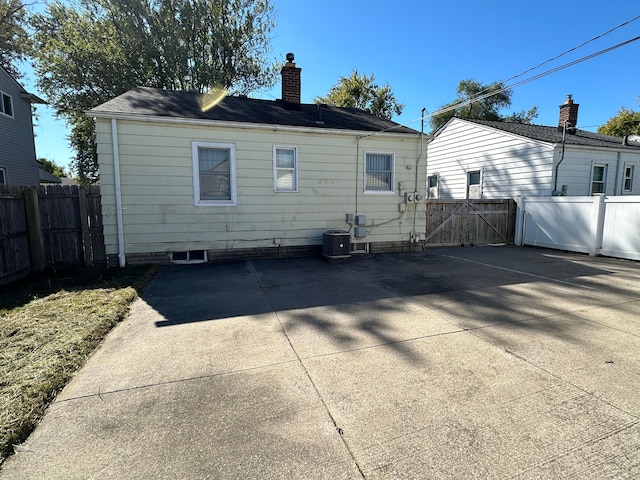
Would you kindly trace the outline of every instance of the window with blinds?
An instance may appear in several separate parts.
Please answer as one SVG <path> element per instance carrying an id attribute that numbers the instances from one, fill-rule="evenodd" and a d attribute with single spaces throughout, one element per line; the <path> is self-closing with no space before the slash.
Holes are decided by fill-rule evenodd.
<path id="1" fill-rule="evenodd" d="M 194 200 L 196 205 L 236 205 L 235 165 L 235 145 L 203 142 L 192 142 L 192 149 L 194 177 Z"/>
<path id="2" fill-rule="evenodd" d="M 364 188 L 365 192 L 378 193 L 392 193 L 394 182 L 394 153 L 366 152 L 365 155 L 364 181 Z"/>
<path id="3" fill-rule="evenodd" d="M 273 146 L 274 192 L 298 192 L 298 161 L 297 148 L 288 146 Z"/>

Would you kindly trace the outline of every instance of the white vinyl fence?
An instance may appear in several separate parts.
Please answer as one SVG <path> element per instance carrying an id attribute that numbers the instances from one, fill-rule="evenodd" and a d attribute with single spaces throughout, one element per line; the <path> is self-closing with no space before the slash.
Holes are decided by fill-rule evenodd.
<path id="1" fill-rule="evenodd" d="M 516 245 L 531 245 L 587 253 L 591 255 L 602 255 L 629 259 L 640 260 L 640 196 L 599 196 L 553 197 L 520 197 L 516 200 L 518 205 L 516 225 L 515 241 Z"/>

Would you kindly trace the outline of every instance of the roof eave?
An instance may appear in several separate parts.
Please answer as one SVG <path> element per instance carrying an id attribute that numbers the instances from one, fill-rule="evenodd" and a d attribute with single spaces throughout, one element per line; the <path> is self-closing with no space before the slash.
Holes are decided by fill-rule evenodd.
<path id="1" fill-rule="evenodd" d="M 618 146 L 614 145 L 608 146 L 581 145 L 575 144 L 565 143 L 565 149 L 589 150 L 593 151 L 594 150 L 606 152 L 618 151 L 628 153 L 636 154 L 640 154 L 640 148 L 635 148 L 627 146 L 621 144 Z M 561 147 L 563 143 L 555 143 L 553 147 Z"/>
<path id="2" fill-rule="evenodd" d="M 237 122 L 214 120 L 189 118 L 131 114 L 118 112 L 111 112 L 101 111 L 93 109 L 84 112 L 87 116 L 97 118 L 151 122 L 196 125 L 203 125 L 216 127 L 237 128 L 252 128 L 264 130 L 287 131 L 302 133 L 315 133 L 349 135 L 367 136 L 371 135 L 393 137 L 412 138 L 420 135 L 420 132 L 412 133 L 395 132 L 389 131 L 360 130 L 298 126 L 275 124 L 270 124 L 243 122 Z M 398 128 L 406 128 L 399 124 Z"/>

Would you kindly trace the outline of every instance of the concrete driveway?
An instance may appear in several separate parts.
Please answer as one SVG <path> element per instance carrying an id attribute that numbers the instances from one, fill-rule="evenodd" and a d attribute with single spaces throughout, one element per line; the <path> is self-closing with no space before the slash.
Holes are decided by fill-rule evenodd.
<path id="1" fill-rule="evenodd" d="M 54 403 L 40 426 L 0 471 L 0 479 L 309 479 L 640 478 L 640 263 L 519 247 L 436 248 L 422 253 L 361 256 L 332 264 L 316 258 L 163 268 L 124 321 L 110 335 Z"/>

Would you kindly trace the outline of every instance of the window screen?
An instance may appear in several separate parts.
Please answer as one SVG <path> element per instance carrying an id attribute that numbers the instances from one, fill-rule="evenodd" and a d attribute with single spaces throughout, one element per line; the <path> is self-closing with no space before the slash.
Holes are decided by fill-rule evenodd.
<path id="1" fill-rule="evenodd" d="M 379 153 L 367 153 L 365 163 L 365 191 L 381 191 L 388 192 L 393 191 L 392 185 L 393 183 L 393 154 Z"/>

